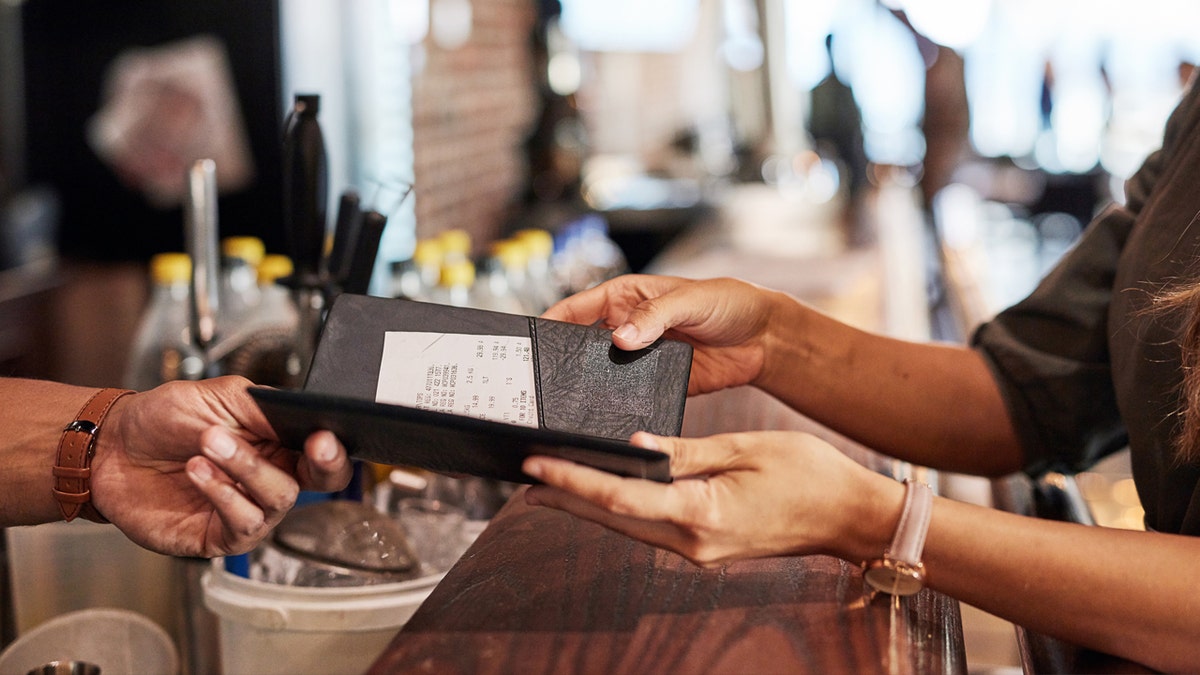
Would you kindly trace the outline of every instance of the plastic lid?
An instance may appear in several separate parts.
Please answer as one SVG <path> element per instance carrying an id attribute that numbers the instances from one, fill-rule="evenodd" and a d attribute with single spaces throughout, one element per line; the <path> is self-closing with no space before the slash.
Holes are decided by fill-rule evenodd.
<path id="1" fill-rule="evenodd" d="M 251 236 L 230 236 L 221 241 L 222 254 L 227 257 L 243 259 L 253 265 L 261 264 L 265 254 L 265 247 L 263 242 L 260 238 Z"/>
<path id="2" fill-rule="evenodd" d="M 522 241 L 515 239 L 506 239 L 493 242 L 490 247 L 491 256 L 499 261 L 505 269 L 519 269 L 526 266 L 529 255 L 528 246 Z"/>
<path id="3" fill-rule="evenodd" d="M 470 260 L 458 260 L 445 262 L 441 269 L 440 284 L 445 287 L 449 287 L 456 286 L 460 287 L 473 285 L 475 278 L 475 266 Z"/>
<path id="4" fill-rule="evenodd" d="M 25 631 L 0 654 L 0 673 L 77 673 L 100 672 L 104 675 L 115 675 L 121 673 L 179 673 L 179 656 L 171 636 L 157 623 L 141 613 L 126 609 L 112 608 L 86 608 L 59 614 Z M 29 670 L 34 663 L 47 665 Z"/>
<path id="5" fill-rule="evenodd" d="M 456 256 L 460 255 L 464 257 L 469 256 L 471 249 L 471 236 L 467 231 L 460 229 L 452 229 L 442 232 L 439 236 L 439 240 L 446 256 Z"/>
<path id="6" fill-rule="evenodd" d="M 189 283 L 191 275 L 191 259 L 188 254 L 176 252 L 154 254 L 150 262 L 150 273 L 153 283 L 160 285 L 166 285 L 178 283 Z"/>
<path id="7" fill-rule="evenodd" d="M 297 672 L 287 670 L 286 656 L 299 654 L 304 666 L 310 666 L 314 658 L 327 659 L 330 665 L 325 671 L 310 669 L 306 672 L 334 672 L 350 658 L 340 651 L 327 649 L 315 657 L 302 646 L 311 644 L 310 633 L 336 634 L 344 638 L 367 631 L 386 631 L 385 644 L 408 619 L 441 579 L 443 575 L 426 574 L 414 579 L 371 585 L 330 587 L 307 587 L 272 583 L 237 576 L 222 569 L 219 558 L 201 578 L 204 605 L 215 613 L 243 639 L 233 640 L 227 663 L 256 662 L 251 650 L 262 649 L 262 643 L 254 640 L 266 640 L 267 650 L 282 655 L 284 668 L 276 668 L 271 672 Z M 285 645 L 302 647 L 290 652 L 278 648 Z M 360 638 L 354 637 L 351 644 L 361 645 Z M 354 672 L 364 672 L 369 662 Z M 225 672 L 245 671 L 229 667 Z"/>
<path id="8" fill-rule="evenodd" d="M 257 274 L 258 283 L 262 285 L 273 283 L 279 279 L 291 275 L 294 269 L 292 261 L 288 256 L 280 254 L 266 254 L 258 265 Z"/>
<path id="9" fill-rule="evenodd" d="M 344 500 L 331 500 L 314 503 L 292 510 L 278 525 L 273 535 L 273 542 L 288 553 L 301 558 L 369 572 L 392 573 L 405 573 L 418 569 L 418 561 L 409 546 L 406 532 L 399 521 L 363 503 Z"/>
<path id="10" fill-rule="evenodd" d="M 443 257 L 443 248 L 441 243 L 435 239 L 420 239 L 416 244 L 412 258 L 421 267 L 427 266 L 440 265 Z"/>
<path id="11" fill-rule="evenodd" d="M 549 258 L 553 252 L 554 243 L 552 235 L 548 231 L 541 229 L 523 229 L 516 232 L 514 236 L 523 242 L 528 246 L 530 257 L 545 258 Z"/>

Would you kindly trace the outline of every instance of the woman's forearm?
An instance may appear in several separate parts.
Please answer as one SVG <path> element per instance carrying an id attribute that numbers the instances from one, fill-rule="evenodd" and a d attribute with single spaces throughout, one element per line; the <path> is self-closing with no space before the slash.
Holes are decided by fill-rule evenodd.
<path id="1" fill-rule="evenodd" d="M 764 364 L 756 385 L 814 419 L 873 448 L 908 461 L 945 470 L 984 475 L 1003 475 L 1021 468 L 1022 453 L 999 391 L 982 357 L 966 347 L 902 341 L 859 330 L 820 313 L 783 294 L 776 292 L 772 301 L 771 326 L 764 341 Z"/>
<path id="2" fill-rule="evenodd" d="M 933 588 L 1034 631 L 1052 635 L 1072 643 L 1124 657 L 1167 672 L 1195 671 L 1200 661 L 1200 572 L 1194 563 L 1200 556 L 1200 538 L 1141 532 L 1034 519 L 939 498 L 936 503 L 924 554 L 928 582 Z"/>

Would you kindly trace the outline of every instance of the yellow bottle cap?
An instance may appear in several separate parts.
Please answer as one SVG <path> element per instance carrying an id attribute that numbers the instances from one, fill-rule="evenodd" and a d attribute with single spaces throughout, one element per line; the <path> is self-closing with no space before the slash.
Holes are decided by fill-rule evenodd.
<path id="1" fill-rule="evenodd" d="M 529 253 L 527 245 L 518 239 L 504 239 L 492 243 L 490 250 L 491 256 L 500 262 L 505 269 L 519 269 L 525 267 L 528 261 Z"/>
<path id="2" fill-rule="evenodd" d="M 443 258 L 443 248 L 441 243 L 436 239 L 422 239 L 417 241 L 412 258 L 417 265 L 422 267 L 429 266 L 440 266 Z"/>
<path id="3" fill-rule="evenodd" d="M 255 266 L 261 263 L 265 254 L 265 247 L 263 242 L 260 238 L 251 236 L 232 236 L 222 240 L 222 252 L 225 257 L 240 258 Z"/>
<path id="4" fill-rule="evenodd" d="M 292 261 L 288 256 L 280 254 L 267 254 L 263 258 L 257 269 L 257 278 L 260 285 L 275 283 L 278 279 L 286 277 L 292 274 L 294 270 Z"/>
<path id="5" fill-rule="evenodd" d="M 441 270 L 440 283 L 443 287 L 470 287 L 475 282 L 475 266 L 470 260 L 455 260 L 444 263 Z"/>
<path id="6" fill-rule="evenodd" d="M 156 284 L 163 285 L 182 283 L 189 283 L 191 275 L 191 258 L 187 253 L 168 252 L 154 255 L 150 262 L 150 273 L 152 281 Z"/>
<path id="7" fill-rule="evenodd" d="M 518 239 L 525 243 L 528 247 L 530 257 L 539 258 L 549 258 L 553 252 L 554 243 L 552 235 L 548 231 L 541 229 L 531 229 L 518 230 L 514 236 Z"/>
<path id="8" fill-rule="evenodd" d="M 441 233 L 438 238 L 442 246 L 444 253 L 447 257 L 456 256 L 469 257 L 471 249 L 471 236 L 467 231 L 460 229 L 450 229 Z"/>

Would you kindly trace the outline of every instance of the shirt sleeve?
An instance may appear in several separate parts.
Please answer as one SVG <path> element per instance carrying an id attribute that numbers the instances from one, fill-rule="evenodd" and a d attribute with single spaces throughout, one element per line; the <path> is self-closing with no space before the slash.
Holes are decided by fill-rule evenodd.
<path id="1" fill-rule="evenodd" d="M 1003 396 L 1026 458 L 1026 469 L 1031 475 L 1049 470 L 1079 470 L 1127 443 L 1127 435 L 1117 405 L 1109 353 L 1109 314 L 1117 268 L 1130 233 L 1164 168 L 1170 161 L 1171 149 L 1200 109 L 1200 90 L 1192 87 L 1169 120 L 1162 148 L 1149 156 L 1138 172 L 1127 181 L 1125 205 L 1111 207 L 1091 221 L 1077 244 L 1026 298 L 980 326 L 972 335 L 971 344 L 987 361 Z"/>
<path id="2" fill-rule="evenodd" d="M 1030 296 L 980 326 L 972 335 L 972 345 L 984 356 L 997 382 L 1025 454 L 1027 471 L 1034 474 L 1053 469 L 1078 469 L 1123 444 L 1124 431 L 1117 408 L 1106 337 L 1107 307 L 1111 294 L 1112 265 L 1118 257 L 1129 214 L 1116 209 L 1088 226 L 1081 241 Z"/>

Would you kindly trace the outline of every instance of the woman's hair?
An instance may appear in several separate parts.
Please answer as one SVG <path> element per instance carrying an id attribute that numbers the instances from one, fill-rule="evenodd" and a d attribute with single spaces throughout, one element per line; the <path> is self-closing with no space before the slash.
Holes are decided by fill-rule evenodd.
<path id="1" fill-rule="evenodd" d="M 1173 442 L 1177 460 L 1182 463 L 1200 463 L 1200 282 L 1170 287 L 1154 297 L 1153 306 L 1154 310 L 1177 310 L 1182 317 L 1180 339 L 1182 377 L 1180 388 L 1180 405 L 1177 415 L 1179 419 L 1178 430 Z"/>

